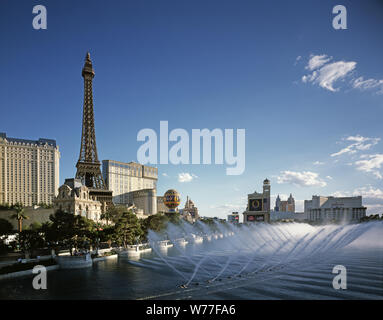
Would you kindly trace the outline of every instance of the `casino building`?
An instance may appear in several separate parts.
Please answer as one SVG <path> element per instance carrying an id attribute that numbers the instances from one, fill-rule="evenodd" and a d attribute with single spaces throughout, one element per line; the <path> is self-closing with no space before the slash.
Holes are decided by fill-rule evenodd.
<path id="1" fill-rule="evenodd" d="M 259 193 L 255 192 L 251 194 L 248 194 L 248 202 L 247 206 L 246 211 L 243 212 L 244 218 L 243 222 L 246 223 L 259 222 L 263 222 L 270 223 L 270 182 L 267 178 L 263 182 L 263 192 Z"/>

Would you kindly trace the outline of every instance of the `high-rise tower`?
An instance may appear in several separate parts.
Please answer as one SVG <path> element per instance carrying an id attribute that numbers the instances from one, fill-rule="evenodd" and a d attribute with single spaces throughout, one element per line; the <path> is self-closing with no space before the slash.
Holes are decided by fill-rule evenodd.
<path id="1" fill-rule="evenodd" d="M 291 193 L 290 194 L 290 195 L 287 201 L 288 203 L 288 211 L 290 212 L 294 212 L 295 214 L 295 200 Z"/>
<path id="2" fill-rule="evenodd" d="M 271 186 L 270 185 L 270 181 L 266 178 L 263 182 L 263 192 L 264 198 L 263 207 L 263 211 L 270 212 L 270 190 Z"/>
<path id="3" fill-rule="evenodd" d="M 79 159 L 76 165 L 77 170 L 76 174 L 76 178 L 81 180 L 84 185 L 90 189 L 90 195 L 94 197 L 103 204 L 103 211 L 106 210 L 106 206 L 112 203 L 112 191 L 108 190 L 101 173 L 100 166 L 101 165 L 98 159 L 96 143 L 94 119 L 93 97 L 92 88 L 92 82 L 95 74 L 89 52 L 88 51 L 82 71 L 82 76 L 84 79 L 84 98 L 83 111 L 82 132 L 80 154 Z"/>

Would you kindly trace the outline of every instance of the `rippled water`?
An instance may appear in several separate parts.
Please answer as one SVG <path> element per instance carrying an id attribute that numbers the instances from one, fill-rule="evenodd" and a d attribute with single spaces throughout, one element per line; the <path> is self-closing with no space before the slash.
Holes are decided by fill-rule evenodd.
<path id="1" fill-rule="evenodd" d="M 383 226 L 382 221 L 360 225 L 315 227 L 303 224 L 291 224 L 245 228 L 238 229 L 231 227 L 231 236 L 205 241 L 201 244 L 176 245 L 165 250 L 153 244 L 153 253 L 145 253 L 133 260 L 125 258 L 96 262 L 91 268 L 76 270 L 57 270 L 48 273 L 48 290 L 33 290 L 31 278 L 18 279 L 0 282 L 0 299 L 7 299 L 383 299 Z M 334 275 L 331 271 L 335 265 L 344 265 L 347 270 L 347 290 L 335 290 L 332 286 Z M 169 228 L 167 238 L 179 237 L 182 232 L 187 235 L 197 231 L 185 226 Z M 158 235 L 151 233 L 151 241 L 157 240 Z M 180 288 L 183 284 L 187 284 L 187 288 Z"/>

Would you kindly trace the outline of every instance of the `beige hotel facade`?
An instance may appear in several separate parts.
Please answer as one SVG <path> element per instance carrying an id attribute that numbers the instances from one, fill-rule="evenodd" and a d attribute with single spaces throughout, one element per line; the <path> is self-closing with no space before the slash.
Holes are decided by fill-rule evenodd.
<path id="1" fill-rule="evenodd" d="M 134 162 L 125 163 L 123 162 L 112 160 L 102 160 L 102 169 L 103 177 L 109 190 L 113 191 L 113 204 L 127 205 L 133 203 L 135 198 L 139 195 L 142 196 L 142 193 L 137 193 L 137 191 L 148 190 L 156 190 L 157 188 L 158 172 L 157 168 L 144 165 Z M 157 205 L 155 202 L 151 211 L 154 211 L 155 214 Z M 154 194 L 151 193 L 150 197 L 156 197 L 156 191 L 154 191 Z"/>
<path id="2" fill-rule="evenodd" d="M 0 204 L 8 203 L 13 204 L 20 202 L 25 206 L 30 206 L 41 203 L 52 204 L 55 197 L 58 193 L 59 183 L 59 164 L 60 152 L 55 140 L 41 138 L 37 140 L 30 140 L 7 137 L 5 133 L 0 133 Z"/>

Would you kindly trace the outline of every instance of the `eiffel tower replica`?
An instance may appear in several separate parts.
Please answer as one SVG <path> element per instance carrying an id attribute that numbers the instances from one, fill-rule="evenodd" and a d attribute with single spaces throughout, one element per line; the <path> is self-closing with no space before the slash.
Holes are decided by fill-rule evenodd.
<path id="1" fill-rule="evenodd" d="M 92 82 L 95 74 L 89 52 L 88 52 L 85 59 L 85 63 L 82 72 L 82 76 L 84 79 L 84 95 L 83 114 L 82 129 L 81 146 L 79 159 L 76 165 L 77 170 L 76 175 L 76 179 L 80 179 L 85 186 L 89 188 L 89 194 L 102 203 L 102 212 L 106 211 L 108 207 L 113 206 L 112 199 L 112 191 L 109 191 L 102 176 L 100 168 L 100 163 L 98 159 L 96 143 L 94 119 L 93 96 Z"/>

